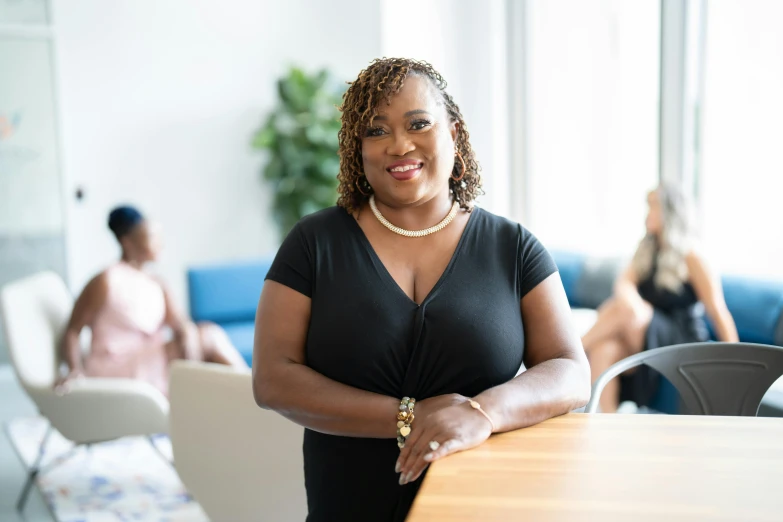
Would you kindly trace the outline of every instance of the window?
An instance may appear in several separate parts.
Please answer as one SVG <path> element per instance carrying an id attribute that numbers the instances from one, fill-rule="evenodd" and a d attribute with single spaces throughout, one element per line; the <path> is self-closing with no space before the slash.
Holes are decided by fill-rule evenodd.
<path id="1" fill-rule="evenodd" d="M 779 29 L 783 23 L 783 3 L 773 0 L 722 0 L 709 4 L 707 12 L 705 77 L 702 152 L 702 164 L 699 182 L 703 238 L 706 251 L 721 271 L 777 278 L 783 276 L 783 159 L 780 152 L 783 141 L 783 32 Z"/>
<path id="2" fill-rule="evenodd" d="M 603 255 L 631 254 L 643 234 L 647 191 L 655 187 L 658 179 L 660 0 L 639 0 L 632 2 L 617 0 L 531 0 L 528 4 L 528 125 L 527 129 L 528 157 L 529 226 L 550 249 L 588 252 Z"/>

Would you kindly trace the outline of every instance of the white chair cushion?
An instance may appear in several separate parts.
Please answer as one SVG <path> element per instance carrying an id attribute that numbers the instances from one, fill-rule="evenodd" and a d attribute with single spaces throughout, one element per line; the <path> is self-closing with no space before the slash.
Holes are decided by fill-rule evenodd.
<path id="1" fill-rule="evenodd" d="M 44 272 L 7 284 L 0 293 L 0 301 L 11 361 L 22 384 L 26 386 L 51 386 L 55 381 L 58 362 L 56 351 L 62 333 L 70 316 L 73 300 L 67 288 L 61 278 L 53 272 Z"/>

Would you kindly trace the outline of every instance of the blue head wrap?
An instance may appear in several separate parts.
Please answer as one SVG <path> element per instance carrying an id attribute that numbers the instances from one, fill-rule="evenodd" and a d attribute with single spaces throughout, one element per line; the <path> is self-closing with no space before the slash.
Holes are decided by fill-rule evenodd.
<path id="1" fill-rule="evenodd" d="M 114 234 L 118 240 L 130 232 L 140 223 L 144 220 L 143 215 L 135 208 L 131 206 L 121 206 L 112 210 L 109 215 L 108 226 Z"/>

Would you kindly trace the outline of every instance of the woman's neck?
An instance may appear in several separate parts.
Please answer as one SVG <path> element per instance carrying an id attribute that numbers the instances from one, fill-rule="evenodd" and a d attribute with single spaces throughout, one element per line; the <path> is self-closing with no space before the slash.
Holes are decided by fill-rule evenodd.
<path id="1" fill-rule="evenodd" d="M 121 260 L 121 262 L 129 265 L 138 270 L 143 270 L 144 262 L 130 257 L 123 253 Z"/>
<path id="2" fill-rule="evenodd" d="M 412 206 L 405 206 L 395 207 L 386 204 L 376 198 L 376 205 L 381 214 L 388 220 L 395 225 L 406 230 L 422 230 L 437 224 L 445 218 L 451 210 L 453 203 L 450 193 L 446 192 L 445 195 L 438 195 L 423 203 Z"/>

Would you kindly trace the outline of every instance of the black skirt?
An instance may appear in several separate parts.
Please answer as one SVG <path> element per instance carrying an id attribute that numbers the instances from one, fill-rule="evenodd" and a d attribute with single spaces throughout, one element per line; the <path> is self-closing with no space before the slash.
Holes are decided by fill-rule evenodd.
<path id="1" fill-rule="evenodd" d="M 654 309 L 653 317 L 646 331 L 645 338 L 644 350 L 680 344 L 706 341 L 709 337 L 704 318 L 703 306 L 698 303 L 687 308 L 666 312 L 659 309 Z M 621 375 L 621 381 L 620 402 L 627 401 L 635 402 L 639 406 L 650 406 L 659 390 L 663 376 L 659 373 L 646 365 L 642 365 L 629 374 Z"/>

